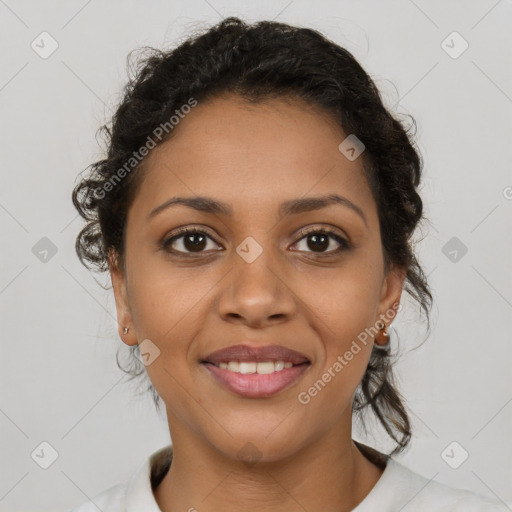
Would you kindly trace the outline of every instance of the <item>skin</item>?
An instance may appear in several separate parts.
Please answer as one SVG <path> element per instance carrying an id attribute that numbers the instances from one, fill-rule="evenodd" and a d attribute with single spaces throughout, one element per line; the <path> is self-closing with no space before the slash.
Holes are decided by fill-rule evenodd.
<path id="1" fill-rule="evenodd" d="M 153 149 L 144 163 L 144 179 L 128 212 L 124 269 L 111 253 L 110 266 L 121 339 L 130 346 L 149 338 L 161 353 L 146 369 L 155 388 L 165 403 L 175 457 L 169 471 L 154 493 L 162 512 L 196 509 L 200 512 L 253 511 L 350 511 L 365 498 L 381 476 L 382 470 L 362 455 L 352 440 L 352 399 L 368 365 L 374 339 L 361 346 L 361 351 L 305 406 L 298 401 L 298 394 L 313 385 L 360 334 L 400 302 L 405 270 L 393 268 L 385 275 L 377 208 L 363 173 L 361 157 L 350 162 L 337 148 L 346 135 L 326 114 L 296 99 L 274 100 L 252 105 L 235 96 L 222 96 L 198 105 L 177 125 L 170 139 Z M 271 397 L 257 399 L 238 396 L 221 386 L 199 361 L 211 352 L 248 340 L 254 346 L 279 344 L 306 354 L 312 364 L 296 383 Z M 334 193 L 345 196 L 362 209 L 367 222 L 349 208 L 337 205 L 278 219 L 278 208 L 282 201 Z M 184 206 L 170 207 L 148 221 L 149 212 L 174 196 L 200 196 L 209 196 L 231 205 L 235 216 L 200 212 Z M 171 247 L 186 254 L 182 258 L 158 245 L 184 225 L 203 229 L 209 237 L 198 254 L 181 237 Z M 317 250 L 302 229 L 329 227 L 352 244 L 352 248 L 334 252 L 340 245 L 334 238 Z M 250 235 L 264 250 L 251 264 L 242 259 L 235 249 Z M 248 464 L 237 455 L 249 442 L 257 448 L 259 460 Z"/>

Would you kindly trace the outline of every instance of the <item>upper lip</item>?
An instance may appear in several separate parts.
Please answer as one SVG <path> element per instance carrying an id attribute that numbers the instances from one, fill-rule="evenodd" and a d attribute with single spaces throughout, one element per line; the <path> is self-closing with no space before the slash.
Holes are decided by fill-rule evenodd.
<path id="1" fill-rule="evenodd" d="M 290 362 L 293 364 L 301 364 L 310 361 L 305 355 L 298 352 L 279 345 L 260 346 L 256 347 L 243 344 L 238 344 L 211 353 L 203 359 L 203 362 L 209 362 L 217 365 L 221 362 L 238 361 L 250 362 L 279 361 Z"/>

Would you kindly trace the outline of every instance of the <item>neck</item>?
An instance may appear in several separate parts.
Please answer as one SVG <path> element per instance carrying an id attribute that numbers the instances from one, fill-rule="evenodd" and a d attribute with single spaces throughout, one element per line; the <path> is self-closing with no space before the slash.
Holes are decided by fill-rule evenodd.
<path id="1" fill-rule="evenodd" d="M 243 510 L 249 512 L 290 512 L 312 510 L 347 512 L 353 510 L 369 493 L 383 473 L 383 469 L 363 455 L 349 435 L 344 443 L 341 435 L 331 436 L 314 443 L 285 459 L 273 461 L 246 462 L 227 457 L 186 431 L 173 432 L 173 460 L 170 468 L 154 492 L 156 500 L 162 512 L 171 512 L 177 510 L 207 512 L 226 512 Z"/>

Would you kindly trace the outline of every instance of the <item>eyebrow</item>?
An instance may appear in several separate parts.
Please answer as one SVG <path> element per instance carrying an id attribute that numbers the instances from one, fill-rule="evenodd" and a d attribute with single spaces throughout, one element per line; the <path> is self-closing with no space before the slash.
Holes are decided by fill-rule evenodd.
<path id="1" fill-rule="evenodd" d="M 334 204 L 340 205 L 348 208 L 359 215 L 367 226 L 368 226 L 366 217 L 362 209 L 347 198 L 336 194 L 323 195 L 325 196 L 300 198 L 286 201 L 282 203 L 279 209 L 279 214 L 281 218 L 306 212 L 318 210 Z M 233 216 L 233 210 L 230 205 L 208 197 L 202 196 L 196 196 L 194 197 L 174 197 L 166 201 L 152 210 L 149 215 L 149 219 L 172 206 L 181 205 L 206 213 L 213 214 L 222 214 L 228 216 Z"/>

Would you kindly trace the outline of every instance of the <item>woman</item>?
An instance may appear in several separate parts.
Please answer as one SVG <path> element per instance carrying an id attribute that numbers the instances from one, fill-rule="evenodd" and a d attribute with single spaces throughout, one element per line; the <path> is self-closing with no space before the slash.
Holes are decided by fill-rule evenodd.
<path id="1" fill-rule="evenodd" d="M 74 189 L 73 202 L 88 223 L 77 238 L 77 252 L 83 263 L 111 273 L 121 340 L 132 349 L 131 375 L 147 375 L 156 405 L 165 404 L 172 445 L 150 455 L 128 483 L 115 486 L 75 510 L 130 511 L 398 511 L 497 511 L 500 504 L 473 493 L 426 480 L 392 458 L 406 447 L 412 435 L 407 413 L 393 382 L 389 342 L 392 322 L 399 309 L 403 289 L 419 303 L 427 318 L 433 297 L 409 240 L 422 218 L 422 201 L 417 191 L 421 175 L 421 160 L 404 127 L 384 108 L 375 85 L 351 54 L 315 31 L 267 21 L 249 25 L 230 17 L 170 52 L 152 51 L 127 86 L 111 125 L 107 158 L 92 165 L 91 173 Z M 353 413 L 359 414 L 369 406 L 397 446 L 389 455 L 351 439 Z"/>

